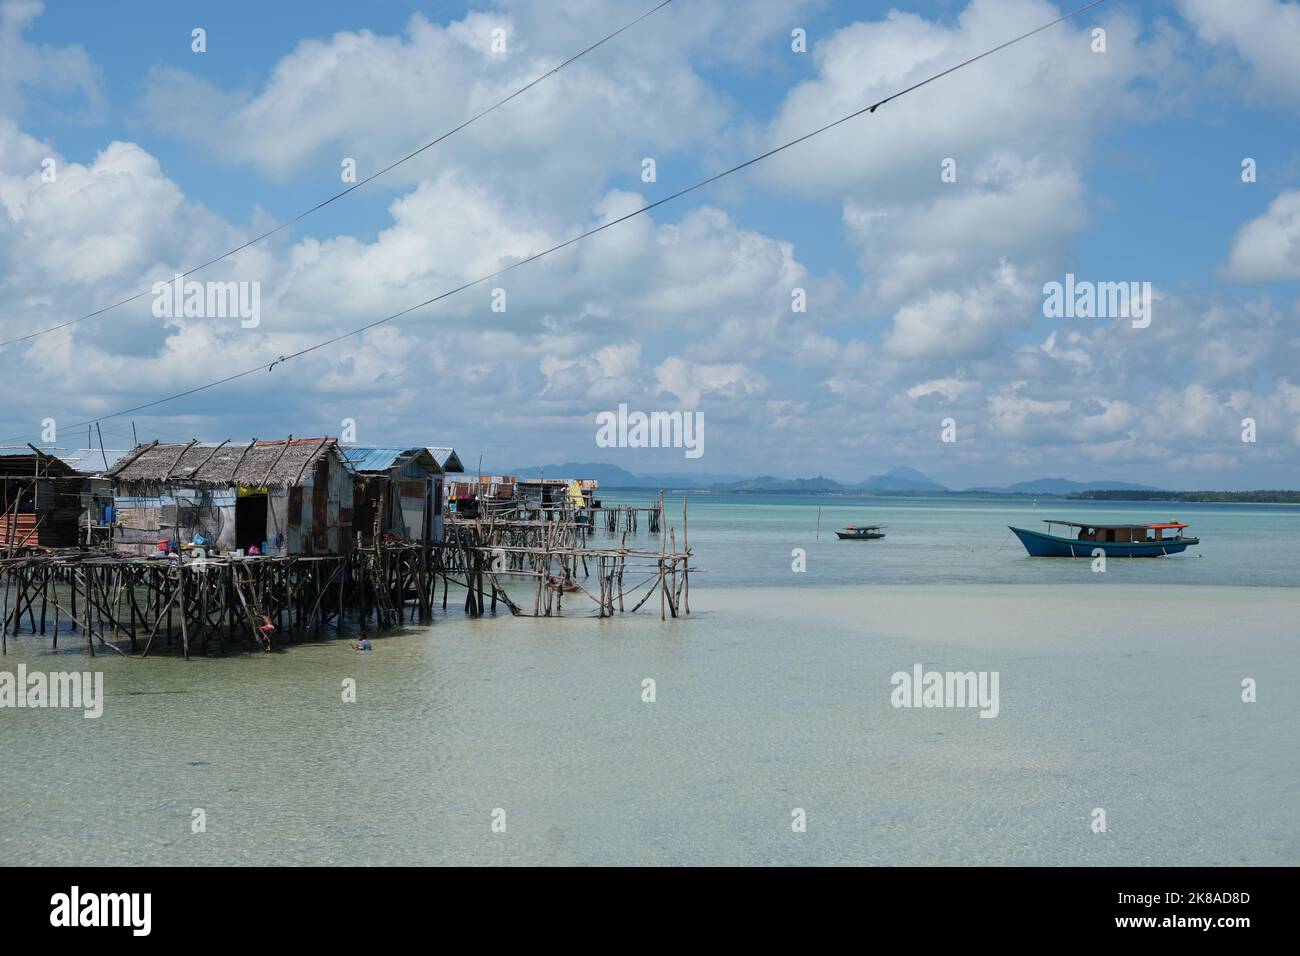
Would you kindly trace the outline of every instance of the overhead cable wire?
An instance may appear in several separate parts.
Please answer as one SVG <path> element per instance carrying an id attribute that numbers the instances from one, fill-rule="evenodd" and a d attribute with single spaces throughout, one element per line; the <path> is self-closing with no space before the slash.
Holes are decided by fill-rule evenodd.
<path id="1" fill-rule="evenodd" d="M 565 60 L 555 67 L 441 135 L 386 166 L 284 222 L 238 246 L 184 272 L 173 275 L 168 281 L 190 276 L 286 229 L 334 202 L 384 175 L 468 127 L 649 17 L 674 0 L 663 0 L 659 4 L 618 29 Z M 152 285 L 148 291 L 142 291 L 114 303 L 61 323 L 0 342 L 0 347 L 27 341 L 66 328 L 138 300 L 152 293 Z"/>
<path id="2" fill-rule="evenodd" d="M 961 69 L 1100 5 L 1105 0 L 1093 0 L 1085 5 L 931 76 L 895 93 L 760 154 L 632 211 L 581 233 L 541 251 L 389 315 L 262 364 L 167 396 L 68 426 L 77 428 L 155 407 L 223 385 L 263 370 L 272 370 L 276 365 L 306 355 L 388 323 L 473 287 L 485 283 L 707 186 L 865 114 L 873 113 L 880 107 Z"/>

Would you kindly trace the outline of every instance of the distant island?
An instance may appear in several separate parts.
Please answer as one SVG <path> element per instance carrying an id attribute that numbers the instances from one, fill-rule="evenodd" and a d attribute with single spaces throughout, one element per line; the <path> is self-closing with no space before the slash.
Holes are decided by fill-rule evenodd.
<path id="1" fill-rule="evenodd" d="M 1070 499 L 1100 500 L 1247 503 L 1291 503 L 1300 504 L 1300 491 L 1276 490 L 1230 491 L 1129 491 L 1125 492 L 1117 491 L 1093 490 L 1068 495 Z"/>
<path id="2" fill-rule="evenodd" d="M 733 474 L 713 473 L 637 475 L 615 465 L 586 462 L 568 462 L 503 470 L 487 470 L 483 473 L 514 475 L 523 478 L 593 478 L 606 490 L 650 490 L 667 489 L 700 493 L 735 494 L 920 497 L 1004 497 L 1013 496 L 1072 500 L 1267 503 L 1300 503 L 1300 491 L 1271 490 L 1249 491 L 1170 491 L 1151 486 L 1120 481 L 1081 482 L 1063 478 L 1043 478 L 1000 486 L 979 486 L 963 489 L 949 488 L 911 467 L 897 467 L 855 483 L 818 476 L 809 478 L 747 477 Z"/>
<path id="3" fill-rule="evenodd" d="M 911 467 L 897 467 L 855 483 L 839 481 L 822 476 L 788 479 L 767 475 L 750 478 L 734 475 L 701 473 L 637 475 L 609 464 L 568 462 L 560 464 L 519 468 L 491 473 L 515 475 L 522 478 L 536 478 L 546 476 L 595 478 L 605 489 L 675 488 L 723 493 L 894 495 L 968 495 L 977 496 L 1019 494 L 1043 496 L 1064 496 L 1076 492 L 1103 490 L 1160 491 L 1154 487 L 1120 482 L 1078 482 L 1060 478 L 1046 478 L 1000 487 L 978 487 L 961 490 L 951 489 Z"/>

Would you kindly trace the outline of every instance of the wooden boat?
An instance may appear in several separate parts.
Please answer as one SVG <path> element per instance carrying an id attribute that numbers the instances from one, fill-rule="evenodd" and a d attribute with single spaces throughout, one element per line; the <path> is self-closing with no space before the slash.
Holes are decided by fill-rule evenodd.
<path id="1" fill-rule="evenodd" d="M 1187 525 L 1171 519 L 1171 522 L 1140 525 L 1106 525 L 1055 520 L 1047 520 L 1047 533 L 1009 526 L 1025 547 L 1030 556 L 1073 557 L 1091 558 L 1098 549 L 1108 557 L 1157 557 L 1184 552 L 1188 546 L 1199 544 L 1199 538 L 1183 536 Z M 1052 533 L 1054 525 L 1066 529 L 1060 534 Z M 1174 535 L 1166 536 L 1167 531 L 1173 531 Z"/>
<path id="2" fill-rule="evenodd" d="M 835 531 L 838 538 L 842 540 L 872 540 L 884 538 L 883 526 L 847 526 L 842 530 Z"/>

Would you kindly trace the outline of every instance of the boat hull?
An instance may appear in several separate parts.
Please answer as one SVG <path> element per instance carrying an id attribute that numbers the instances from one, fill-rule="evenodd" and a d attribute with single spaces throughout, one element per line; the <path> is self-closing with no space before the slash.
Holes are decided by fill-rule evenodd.
<path id="1" fill-rule="evenodd" d="M 1188 546 L 1199 544 L 1199 538 L 1182 538 L 1148 542 L 1124 542 L 1082 541 L 1014 527 L 1010 527 L 1025 547 L 1030 556 L 1092 558 L 1094 550 L 1100 549 L 1106 557 L 1158 557 L 1184 552 Z"/>
<path id="2" fill-rule="evenodd" d="M 858 534 L 838 531 L 836 533 L 841 540 L 875 540 L 885 538 L 885 533 Z"/>

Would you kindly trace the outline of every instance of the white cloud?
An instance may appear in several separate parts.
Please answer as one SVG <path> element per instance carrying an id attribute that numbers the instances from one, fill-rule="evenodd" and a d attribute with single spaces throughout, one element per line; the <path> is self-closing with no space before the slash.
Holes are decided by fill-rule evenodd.
<path id="1" fill-rule="evenodd" d="M 766 390 L 766 382 L 762 376 L 753 372 L 742 364 L 706 364 L 694 362 L 672 355 L 655 368 L 654 372 L 659 392 L 671 395 L 688 408 L 698 407 L 702 396 L 711 392 L 717 397 L 737 399 Z"/>
<path id="2" fill-rule="evenodd" d="M 960 377 L 948 377 L 919 383 L 907 389 L 906 394 L 910 399 L 915 400 L 937 395 L 949 403 L 957 402 L 977 394 L 980 390 L 980 384 Z"/>
<path id="3" fill-rule="evenodd" d="M 983 283 L 961 290 L 948 290 L 929 293 L 903 306 L 894 314 L 892 327 L 885 337 L 885 348 L 898 356 L 912 358 L 961 355 L 987 348 L 1008 330 L 1028 325 L 1034 318 L 1034 290 L 1019 280 L 1014 267 L 1004 262 Z"/>
<path id="4" fill-rule="evenodd" d="M 44 4 L 35 0 L 7 0 L 0 4 L 0 115 L 17 116 L 23 112 L 28 99 L 34 99 L 47 111 L 70 99 L 83 101 L 82 118 L 96 116 L 102 109 L 104 97 L 101 72 L 81 47 L 76 45 L 56 47 L 31 43 L 24 39 L 24 35 L 44 10 Z"/>
<path id="5" fill-rule="evenodd" d="M 1171 54 L 1164 40 L 1139 45 L 1137 24 L 1128 14 L 1101 13 L 1109 34 L 1107 54 L 1092 53 L 1088 22 L 1061 24 L 911 94 L 775 157 L 766 175 L 800 194 L 840 196 L 845 192 L 872 189 L 877 194 L 926 195 L 940 186 L 940 160 L 956 158 L 959 177 L 996 153 L 1067 158 L 1083 155 L 1094 127 L 1133 117 L 1143 102 L 1129 87 L 1136 79 L 1157 76 Z M 882 20 L 852 24 L 815 45 L 816 78 L 800 84 L 787 96 L 768 134 L 774 145 L 858 109 L 1057 17 L 1061 11 L 1043 0 L 973 0 L 950 23 L 892 10 Z"/>
<path id="6" fill-rule="evenodd" d="M 969 184 L 954 185 L 933 198 L 906 204 L 884 204 L 870 210 L 853 198 L 845 203 L 844 215 L 850 238 L 863 248 L 859 263 L 866 278 L 866 307 L 890 307 L 928 288 L 985 271 L 1000 258 L 1015 261 L 1023 271 L 1043 273 L 1064 255 L 1070 242 L 1087 218 L 1079 173 L 1070 166 L 1002 154 L 966 170 Z"/>
<path id="7" fill-rule="evenodd" d="M 1092 368 L 1092 361 L 1086 350 L 1079 346 L 1086 340 L 1079 332 L 1068 332 L 1061 336 L 1064 340 L 1064 346 L 1058 339 L 1058 333 L 1054 329 L 1040 347 L 1043 354 L 1059 361 L 1073 365 L 1083 369 Z"/>
<path id="8" fill-rule="evenodd" d="M 536 429 L 570 429 L 593 409 L 621 399 L 669 397 L 699 407 L 740 401 L 765 389 L 765 378 L 740 362 L 701 362 L 668 355 L 672 343 L 656 343 L 648 366 L 641 363 L 644 335 L 671 328 L 710 332 L 728 317 L 770 316 L 789 308 L 788 284 L 804 274 L 789 245 L 739 228 L 725 213 L 704 206 L 677 223 L 658 226 L 647 216 L 602 234 L 609 242 L 589 244 L 509 274 L 507 314 L 490 313 L 487 287 L 472 289 L 444 304 L 297 359 L 196 398 L 209 414 L 198 420 L 175 404 L 157 413 L 203 433 L 256 419 L 258 430 L 332 428 L 342 414 L 364 421 L 373 435 L 425 417 L 433 393 L 458 393 L 457 406 L 487 427 L 516 428 L 504 409 L 524 403 L 541 413 L 530 418 Z M 587 226 L 581 221 L 552 232 L 524 210 L 508 211 L 501 197 L 470 176 L 448 172 L 391 202 L 392 225 L 368 242 L 349 235 L 248 249 L 209 274 L 263 282 L 263 322 L 255 331 L 215 319 L 152 319 L 146 301 L 24 345 L 33 366 L 95 385 L 79 392 L 40 398 L 16 382 L 0 383 L 0 397 L 15 420 L 36 420 L 48 413 L 64 422 L 107 412 L 258 364 L 390 312 L 535 252 Z M 152 156 L 135 144 L 114 143 L 87 166 L 61 163 L 57 184 L 41 183 L 37 173 L 0 174 L 0 241 L 23 268 L 9 274 L 10 289 L 30 289 L 28 309 L 5 314 L 2 333 L 21 333 L 121 294 L 236 244 L 240 232 L 187 199 Z M 594 209 L 597 223 L 641 204 L 641 197 L 611 192 Z M 15 146 L 6 156 L 35 156 L 46 147 L 8 124 L 0 130 Z M 610 333 L 620 326 L 633 337 L 611 343 Z M 46 289 L 58 306 L 31 299 Z M 65 262 L 82 262 L 84 272 L 69 274 Z"/>
<path id="9" fill-rule="evenodd" d="M 588 9 L 583 41 L 567 47 L 567 26 L 541 17 L 523 25 L 516 19 L 527 14 L 472 13 L 443 27 L 415 13 L 401 36 L 378 35 L 365 30 L 303 41 L 276 63 L 264 84 L 249 94 L 222 90 L 196 75 L 170 67 L 154 69 L 147 84 L 146 106 L 158 127 L 203 145 L 219 160 L 251 165 L 275 180 L 330 175 L 338 189 L 340 163 L 346 156 L 357 160 L 358 177 L 366 177 L 546 73 L 598 34 L 596 25 L 613 15 L 593 16 Z M 727 119 L 726 101 L 692 69 L 681 46 L 670 43 L 649 46 L 627 36 L 616 70 L 598 52 L 555 74 L 487 117 L 385 176 L 388 183 L 409 183 L 453 169 L 471 170 L 496 191 L 534 207 L 571 210 L 592 200 L 612 174 L 637 177 L 643 156 L 655 156 L 668 176 L 673 156 L 713 135 Z M 507 29 L 509 54 L 490 54 L 490 29 Z"/>
<path id="10" fill-rule="evenodd" d="M 1042 276 L 1063 274 L 1089 212 L 1081 170 L 1096 134 L 1157 115 L 1163 106 L 1152 92 L 1169 72 L 1176 40 L 1159 28 L 1146 40 L 1131 13 L 1102 11 L 1099 15 L 1059 25 L 828 133 L 782 154 L 761 176 L 798 195 L 841 199 L 846 235 L 860 250 L 858 264 L 864 276 L 857 307 L 865 316 L 893 315 L 881 343 L 886 354 L 913 362 L 986 356 L 1039 315 L 1032 289 Z M 1043 0 L 971 0 L 953 17 L 931 19 L 893 9 L 880 20 L 844 26 L 814 46 L 816 76 L 796 86 L 784 100 L 766 135 L 775 144 L 898 90 L 1058 16 L 1061 11 Z M 1107 28 L 1107 53 L 1093 53 L 1090 30 L 1098 22 Z M 955 161 L 956 182 L 942 181 L 943 160 Z M 1057 361 L 1082 359 L 1077 347 L 1055 356 Z M 836 375 L 836 388 L 854 390 L 850 380 Z"/>
<path id="11" fill-rule="evenodd" d="M 1155 24 L 1143 44 L 1130 14 L 1110 13 L 1107 57 L 1087 50 L 1089 20 L 1052 31 L 980 66 L 785 156 L 796 164 L 745 178 L 837 203 L 849 248 L 805 229 L 800 205 L 769 208 L 743 187 L 658 210 L 401 320 L 143 416 L 140 429 L 175 438 L 334 432 L 341 417 L 357 418 L 364 441 L 439 439 L 487 451 L 487 466 L 521 465 L 591 446 L 592 412 L 625 401 L 645 409 L 684 407 L 707 412 L 710 452 L 739 472 L 770 469 L 772 442 L 780 440 L 785 462 L 824 461 L 818 470 L 858 477 L 906 462 L 956 484 L 981 482 L 1013 467 L 1092 478 L 1091 464 L 1132 480 L 1166 481 L 1174 463 L 1199 475 L 1266 466 L 1282 474 L 1297 461 L 1300 347 L 1294 318 L 1261 296 L 1250 301 L 1201 286 L 1161 294 L 1153 326 L 1042 319 L 1040 282 L 1066 272 L 1083 226 L 1123 228 L 1123 216 L 1090 191 L 1093 168 L 1109 160 L 1098 141 L 1153 106 L 1172 43 Z M 724 156 L 818 121 L 1056 14 L 1045 2 L 981 0 L 930 21 L 906 13 L 811 36 L 815 60 L 787 53 L 792 4 L 748 6 L 740 18 L 732 1 L 681 6 L 557 78 L 394 176 L 378 232 L 362 234 L 318 219 L 307 236 L 284 234 L 204 273 L 263 282 L 263 326 L 150 316 L 147 300 L 6 351 L 6 362 L 84 387 L 42 392 L 23 374 L 0 379 L 0 407 L 16 423 L 103 413 L 239 370 L 404 308 L 636 208 Z M 309 167 L 336 184 L 341 155 L 357 155 L 363 175 L 644 8 L 559 0 L 554 4 L 509 3 L 444 27 L 417 17 L 399 37 L 355 32 L 302 42 L 243 91 L 211 87 L 190 75 L 155 76 L 150 100 L 210 129 L 169 127 L 266 177 Z M 123 141 L 118 131 L 71 163 L 54 146 L 0 115 L 0 257 L 5 291 L 0 338 L 81 314 L 230 248 L 259 228 L 222 218 L 178 185 L 189 181 L 184 151 Z M 1294 193 L 1285 193 L 1239 236 L 1224 274 L 1243 279 L 1294 277 Z M 706 80 L 722 69 L 763 72 L 767 91 L 801 74 L 769 125 L 746 114 L 765 98 L 735 103 Z M 510 54 L 484 53 L 485 28 L 510 25 Z M 949 414 L 959 421 L 959 444 L 941 446 L 938 422 Z M 635 179 L 643 155 L 658 157 L 660 185 Z M 1259 420 L 1260 444 L 1239 442 L 1241 418 Z M 508 312 L 489 310 L 490 285 L 508 290 Z M 958 182 L 940 183 L 939 159 L 957 158 Z M 58 184 L 40 182 L 40 159 L 57 158 Z M 808 289 L 809 312 L 791 313 L 790 290 Z M 36 103 L 52 91 L 9 84 Z"/>
<path id="12" fill-rule="evenodd" d="M 196 231 L 214 226 L 216 221 L 185 200 L 177 186 L 163 175 L 157 160 L 134 143 L 112 142 L 88 165 L 67 162 L 55 155 L 55 182 L 43 182 L 39 165 L 35 165 L 27 176 L 0 180 L 0 192 L 13 232 L 9 238 L 22 249 L 17 258 L 19 270 L 32 280 L 82 283 L 111 276 L 137 274 L 176 246 L 168 236 L 180 223 Z M 0 122 L 0 147 L 15 134 Z"/>
<path id="13" fill-rule="evenodd" d="M 1233 49 L 1249 65 L 1256 94 L 1300 106 L 1300 22 L 1300 7 L 1293 2 L 1269 0 L 1178 0 L 1179 8 L 1203 42 Z"/>
<path id="14" fill-rule="evenodd" d="M 1071 405 L 1069 399 L 1041 400 L 1022 394 L 1027 382 L 1012 382 L 988 397 L 989 423 L 994 430 L 1004 436 L 1021 439 L 1030 438 L 1034 430 L 1049 427 L 1069 410 Z"/>
<path id="15" fill-rule="evenodd" d="M 1237 233 L 1225 270 L 1227 277 L 1236 281 L 1247 282 L 1300 279 L 1300 191 L 1291 190 L 1280 193 L 1272 202 L 1264 214 L 1246 223 Z"/>
<path id="16" fill-rule="evenodd" d="M 543 399 L 572 399 L 579 405 L 640 401 L 647 391 L 641 360 L 641 344 L 636 342 L 602 346 L 591 353 L 575 357 L 565 354 L 549 354 L 542 357 L 538 367 L 547 381 L 539 396 Z"/>

